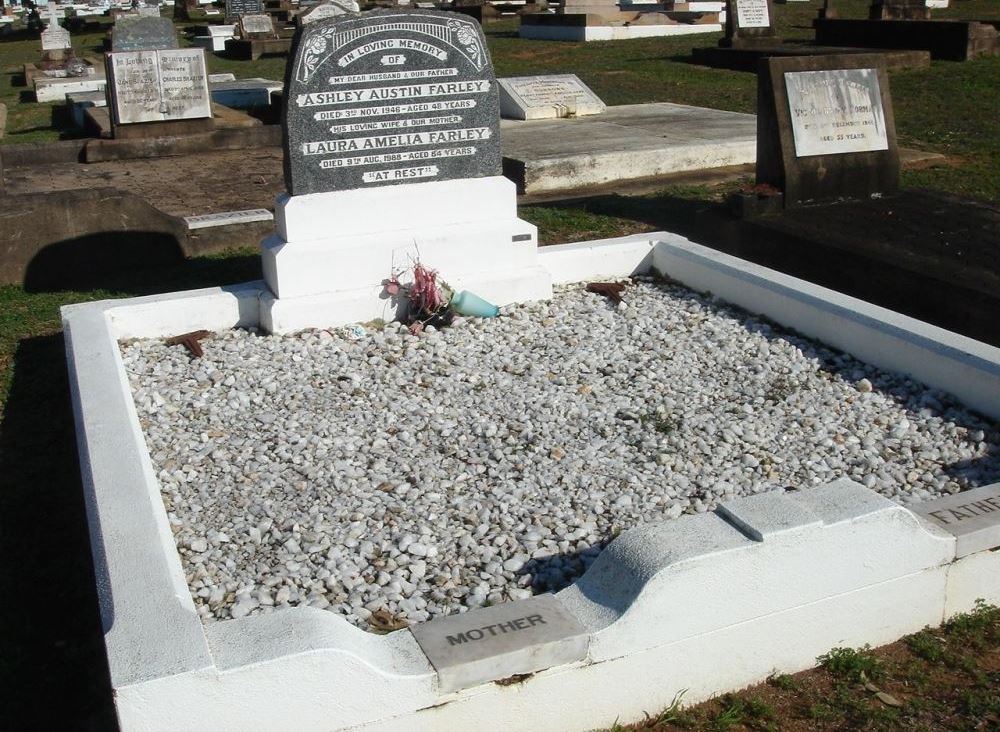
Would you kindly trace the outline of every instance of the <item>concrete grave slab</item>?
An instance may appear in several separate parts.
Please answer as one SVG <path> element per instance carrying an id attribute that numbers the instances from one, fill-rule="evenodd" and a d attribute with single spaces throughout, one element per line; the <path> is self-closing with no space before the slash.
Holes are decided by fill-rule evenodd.
<path id="1" fill-rule="evenodd" d="M 956 537 L 958 557 L 1000 547 L 1000 482 L 990 485 L 972 489 L 953 495 L 922 503 L 914 508 L 915 512 Z"/>
<path id="2" fill-rule="evenodd" d="M 623 181 L 630 181 L 676 173 L 753 163 L 756 158 L 756 124 L 754 115 L 665 103 L 607 107 L 601 115 L 573 119 L 518 121 L 506 120 L 501 122 L 505 174 L 517 182 L 520 192 L 529 194 L 581 188 Z"/>
<path id="3" fill-rule="evenodd" d="M 411 632 L 437 672 L 440 692 L 448 692 L 478 685 L 487 681 L 536 672 L 551 667 L 583 660 L 587 653 L 587 634 L 575 617 L 568 612 L 554 595 L 541 595 L 521 601 L 468 612 L 419 624 L 413 627 Z"/>

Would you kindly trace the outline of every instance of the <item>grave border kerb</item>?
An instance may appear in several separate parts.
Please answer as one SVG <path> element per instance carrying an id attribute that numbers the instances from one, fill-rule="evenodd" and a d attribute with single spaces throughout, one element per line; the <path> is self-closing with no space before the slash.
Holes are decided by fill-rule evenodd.
<path id="1" fill-rule="evenodd" d="M 258 324 L 264 283 L 253 282 L 235 286 L 67 306 L 62 309 L 83 479 L 112 683 L 116 690 L 153 683 L 183 690 L 190 684 L 203 684 L 229 670 L 284 658 L 278 649 L 307 656 L 321 648 L 338 652 L 345 662 L 384 672 L 427 694 L 435 688 L 434 671 L 407 631 L 379 637 L 359 630 L 328 612 L 301 607 L 264 617 L 202 625 L 188 590 L 118 350 L 119 339 L 173 335 L 184 330 L 246 327 Z M 540 249 L 540 261 L 560 284 L 601 277 L 620 277 L 654 269 L 694 289 L 711 292 L 726 301 L 763 315 L 880 366 L 901 371 L 959 396 L 972 408 L 1000 418 L 1000 350 L 878 307 L 697 245 L 671 233 L 657 232 L 611 240 L 564 245 Z M 245 628 L 281 625 L 282 644 L 253 646 L 257 657 L 247 658 L 231 641 Z M 943 539 L 941 531 L 923 522 L 926 531 Z M 897 513 L 917 522 L 915 515 L 901 507 Z"/>

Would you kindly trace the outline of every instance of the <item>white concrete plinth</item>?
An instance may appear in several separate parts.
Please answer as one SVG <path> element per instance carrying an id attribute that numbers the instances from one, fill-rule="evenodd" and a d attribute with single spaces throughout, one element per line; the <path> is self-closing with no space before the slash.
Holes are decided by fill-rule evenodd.
<path id="1" fill-rule="evenodd" d="M 262 242 L 262 270 L 271 294 L 263 300 L 262 324 L 271 332 L 287 332 L 308 327 L 325 327 L 380 318 L 388 321 L 399 315 L 398 304 L 383 294 L 384 282 L 398 272 L 406 275 L 417 261 L 438 272 L 439 278 L 455 291 L 467 289 L 499 305 L 551 297 L 551 286 L 547 272 L 537 266 L 537 228 L 516 217 L 516 189 L 512 182 L 500 176 L 279 197 L 275 209 L 276 233 Z"/>
<path id="2" fill-rule="evenodd" d="M 616 26 L 538 25 L 526 25 L 522 23 L 519 29 L 519 37 L 524 39 L 566 41 L 596 41 L 627 40 L 641 38 L 715 33 L 723 30 L 721 23 L 642 25 Z"/>
<path id="3" fill-rule="evenodd" d="M 93 75 L 82 77 L 51 78 L 41 77 L 34 80 L 35 93 L 37 102 L 64 102 L 67 94 L 85 92 L 105 91 L 106 79 L 103 73 Z"/>
<path id="4" fill-rule="evenodd" d="M 62 312 L 83 485 L 114 700 L 122 732 L 283 729 L 311 731 L 583 730 L 633 722 L 670 704 L 682 688 L 689 704 L 760 681 L 773 672 L 794 672 L 814 665 L 816 657 L 834 646 L 880 645 L 973 608 L 978 598 L 1000 603 L 1000 551 L 985 549 L 958 558 L 957 537 L 906 508 L 845 479 L 805 490 L 779 491 L 723 502 L 715 512 L 638 526 L 611 542 L 580 580 L 551 598 L 515 602 L 427 623 L 425 627 L 378 636 L 357 629 L 335 613 L 306 607 L 203 625 L 193 604 L 119 351 L 118 340 L 265 325 L 286 304 L 338 298 L 336 319 L 379 296 L 373 287 L 277 301 L 262 281 L 221 288 L 68 306 Z M 482 285 L 524 286 L 531 300 L 534 275 L 558 283 L 618 277 L 654 270 L 867 361 L 952 393 L 984 416 L 1000 417 L 1000 349 L 661 232 L 616 239 L 543 248 L 530 269 L 484 272 Z M 316 232 L 311 222 L 298 222 L 287 207 L 283 231 Z M 461 657 L 441 655 L 450 635 L 463 645 Z M 513 634 L 503 642 L 471 647 L 495 631 Z M 310 308 L 291 308 L 289 317 L 309 318 Z M 489 202 L 470 207 L 488 215 Z"/>

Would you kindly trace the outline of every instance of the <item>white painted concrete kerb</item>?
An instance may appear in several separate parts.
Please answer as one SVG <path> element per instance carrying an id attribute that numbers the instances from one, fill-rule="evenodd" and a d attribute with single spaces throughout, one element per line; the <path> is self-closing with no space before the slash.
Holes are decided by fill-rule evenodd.
<path id="1" fill-rule="evenodd" d="M 758 681 L 775 670 L 790 672 L 812 666 L 817 655 L 836 645 L 882 644 L 971 608 L 977 597 L 1000 603 L 1000 552 L 980 551 L 956 560 L 956 538 L 894 503 L 846 480 L 802 492 L 774 493 L 726 502 L 714 513 L 639 527 L 614 540 L 582 578 L 552 599 L 574 628 L 566 640 L 522 648 L 508 638 L 489 658 L 466 660 L 460 672 L 449 673 L 449 692 L 409 629 L 381 637 L 361 631 L 330 612 L 304 608 L 202 626 L 189 594 L 119 356 L 117 340 L 260 325 L 270 294 L 264 283 L 69 306 L 63 315 L 80 454 L 111 676 L 123 730 L 240 730 L 265 728 L 310 730 L 587 729 L 633 720 L 664 706 L 684 687 L 687 703 Z M 1000 417 L 1000 350 L 713 251 L 670 234 L 657 233 L 613 240 L 540 249 L 537 263 L 555 283 L 626 275 L 655 268 L 683 283 L 747 308 L 883 367 L 894 368 L 961 397 L 971 408 Z M 471 628 L 498 627 L 495 620 L 481 621 L 492 608 L 460 616 Z M 483 682 L 528 672 L 530 677 L 509 686 Z M 521 602 L 500 607 L 516 616 Z"/>

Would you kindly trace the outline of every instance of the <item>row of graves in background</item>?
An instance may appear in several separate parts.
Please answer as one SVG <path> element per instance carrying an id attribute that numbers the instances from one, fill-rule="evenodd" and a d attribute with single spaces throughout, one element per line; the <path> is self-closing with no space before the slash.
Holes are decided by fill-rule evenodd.
<path id="1" fill-rule="evenodd" d="M 838 0 L 825 0 L 823 8 L 814 23 L 817 44 L 834 46 L 865 47 L 875 49 L 911 49 L 928 51 L 935 60 L 965 61 L 978 56 L 1000 53 L 1000 17 L 975 21 L 947 19 L 937 20 L 931 18 L 931 9 L 949 6 L 947 0 L 872 0 L 868 19 L 847 19 L 838 17 L 836 6 Z"/>
<path id="2" fill-rule="evenodd" d="M 768 58 L 760 62 L 758 82 L 756 182 L 733 197 L 733 207 L 744 220 L 743 246 L 761 263 L 818 282 L 828 278 L 851 283 L 853 295 L 905 311 L 921 320 L 957 327 L 971 337 L 994 343 L 1000 336 L 994 313 L 1000 312 L 1000 271 L 995 254 L 1000 243 L 1000 218 L 995 209 L 945 194 L 900 188 L 900 158 L 888 75 L 883 54 L 826 55 L 805 57 Z M 962 241 L 960 257 L 953 244 Z"/>
<path id="3" fill-rule="evenodd" d="M 774 26 L 775 20 L 772 0 L 726 0 L 727 18 L 724 37 L 713 47 L 694 48 L 691 53 L 695 63 L 718 68 L 756 72 L 758 60 L 769 57 L 792 57 L 852 53 L 866 53 L 881 52 L 877 49 L 822 46 L 814 43 L 786 42 L 776 34 Z M 925 51 L 913 50 L 883 51 L 887 66 L 894 69 L 913 68 L 927 68 L 930 63 L 930 54 Z"/>
<path id="4" fill-rule="evenodd" d="M 621 40 L 645 37 L 683 35 L 722 31 L 724 0 L 694 0 L 690 1 L 666 0 L 655 5 L 623 2 L 619 3 L 614 0 L 563 0 L 554 13 L 541 12 L 522 14 L 519 31 L 520 38 L 571 41 Z"/>

